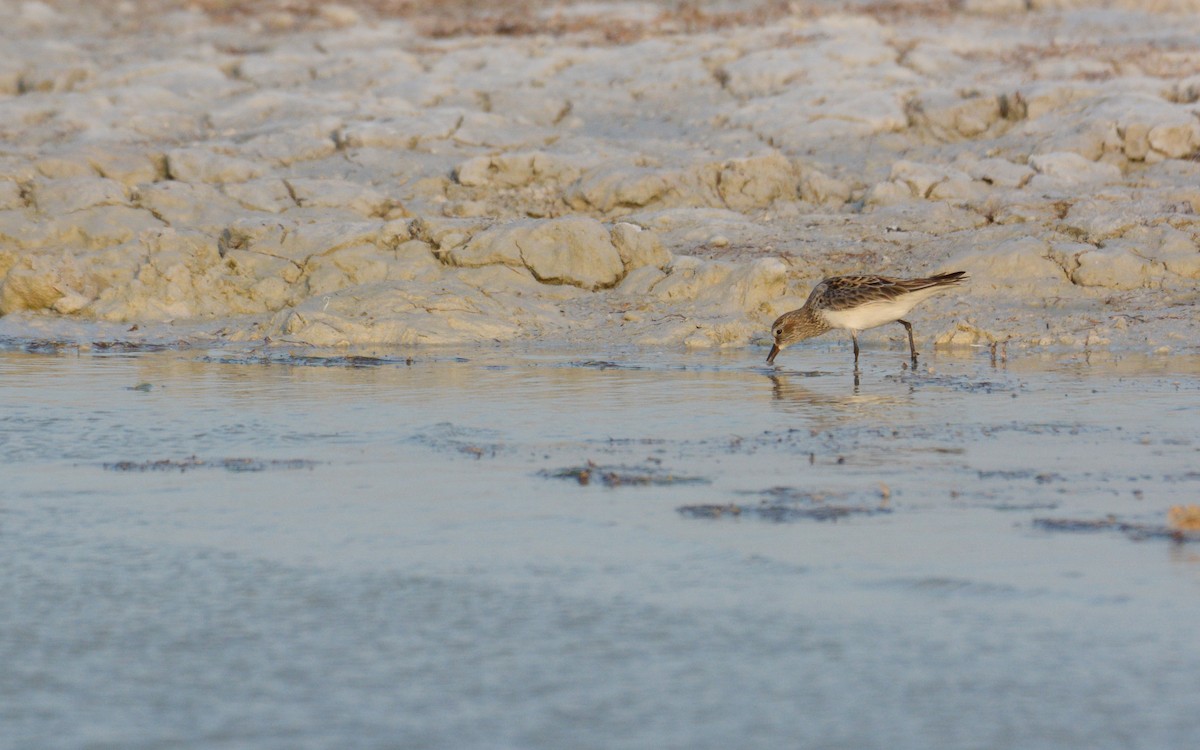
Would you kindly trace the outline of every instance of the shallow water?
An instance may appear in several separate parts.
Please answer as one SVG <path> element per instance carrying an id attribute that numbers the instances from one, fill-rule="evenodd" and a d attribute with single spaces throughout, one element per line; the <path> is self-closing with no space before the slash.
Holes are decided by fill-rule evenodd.
<path id="1" fill-rule="evenodd" d="M 1200 544 L 1113 530 L 1074 534 L 1040 528 L 1037 519 L 1118 519 L 1148 530 L 1163 527 L 1170 505 L 1197 502 L 1200 477 L 1200 361 L 1188 359 L 926 357 L 917 373 L 902 369 L 899 350 L 867 349 L 858 386 L 847 371 L 847 348 L 834 344 L 786 352 L 777 371 L 760 365 L 762 352 L 618 353 L 466 351 L 461 358 L 430 351 L 378 360 L 189 351 L 127 354 L 0 352 L 0 581 L 0 747 L 470 748 L 1139 748 L 1187 747 L 1199 736 Z"/>

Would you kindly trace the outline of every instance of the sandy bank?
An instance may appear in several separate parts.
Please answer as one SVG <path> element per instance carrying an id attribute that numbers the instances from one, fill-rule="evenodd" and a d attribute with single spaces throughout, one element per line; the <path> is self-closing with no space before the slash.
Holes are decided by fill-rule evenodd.
<path id="1" fill-rule="evenodd" d="M 861 11 L 836 13 L 819 3 L 691 26 L 652 4 L 530 9 L 536 22 L 502 34 L 443 35 L 412 18 L 380 16 L 381 3 L 315 6 L 299 14 L 220 15 L 184 9 L 145 15 L 134 2 L 98 6 L 4 1 L 0 75 L 0 334 L 86 336 L 92 322 L 145 337 L 182 330 L 191 339 L 286 341 L 319 345 L 454 343 L 531 338 L 699 347 L 761 343 L 770 319 L 801 302 L 814 280 L 829 274 L 865 271 L 904 275 L 954 269 L 971 271 L 973 285 L 923 306 L 916 332 L 929 343 L 1196 351 L 1200 265 L 1200 20 L 1183 1 L 1137 11 L 1132 3 L 976 1 L 950 12 L 940 3 L 851 5 Z"/>

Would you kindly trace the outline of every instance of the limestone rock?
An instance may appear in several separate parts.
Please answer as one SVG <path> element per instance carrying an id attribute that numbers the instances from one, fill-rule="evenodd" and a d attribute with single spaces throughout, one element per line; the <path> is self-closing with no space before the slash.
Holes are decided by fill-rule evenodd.
<path id="1" fill-rule="evenodd" d="M 1014 163 L 1005 159 L 995 158 L 972 160 L 960 165 L 971 178 L 993 186 L 1009 188 L 1022 188 L 1036 172 L 1028 166 Z"/>
<path id="2" fill-rule="evenodd" d="M 982 136 L 1002 120 L 1002 108 L 1000 96 L 977 94 L 963 96 L 956 92 L 939 92 L 925 92 L 908 104 L 909 118 L 913 125 L 937 139 L 950 142 Z"/>
<path id="3" fill-rule="evenodd" d="M 662 268 L 671 262 L 672 255 L 664 246 L 656 233 L 630 223 L 622 222 L 614 225 L 611 231 L 611 239 L 618 252 L 626 273 L 639 268 L 647 266 Z"/>
<path id="4" fill-rule="evenodd" d="M 25 200 L 20 187 L 17 183 L 9 180 L 0 180 L 0 210 L 4 210 L 22 208 L 25 206 Z"/>
<path id="5" fill-rule="evenodd" d="M 1035 155 L 1030 157 L 1029 164 L 1038 174 L 1050 179 L 1052 184 L 1063 186 L 1095 182 L 1111 182 L 1120 178 L 1121 170 L 1114 165 L 1102 162 L 1092 161 L 1077 153 L 1069 152 L 1056 152 Z"/>
<path id="6" fill-rule="evenodd" d="M 230 183 L 222 186 L 221 191 L 235 200 L 246 209 L 271 213 L 279 213 L 298 205 L 284 180 L 276 178 L 265 178 L 239 183 Z"/>
<path id="7" fill-rule="evenodd" d="M 497 186 L 520 187 L 544 180 L 555 180 L 570 181 L 579 177 L 579 169 L 565 159 L 555 155 L 535 151 L 533 152 L 503 153 L 487 156 L 474 157 L 460 164 L 455 170 L 455 176 L 460 184 L 471 187 Z"/>
<path id="8" fill-rule="evenodd" d="M 108 205 L 123 205 L 128 202 L 124 185 L 112 180 L 94 177 L 78 177 L 56 180 L 40 181 L 34 185 L 33 196 L 38 211 L 51 216 L 59 216 L 90 207 Z"/>
<path id="9" fill-rule="evenodd" d="M 629 209 L 647 206 L 661 197 L 670 189 L 670 182 L 659 173 L 646 169 L 613 167 L 587 172 L 569 189 L 564 197 L 568 204 L 579 210 L 593 209 L 606 213 L 613 212 L 619 209 Z"/>
<path id="10" fill-rule="evenodd" d="M 392 206 L 392 201 L 373 189 L 354 182 L 336 179 L 303 179 L 295 178 L 284 181 L 296 202 L 302 208 L 344 208 L 366 217 L 384 216 Z"/>
<path id="11" fill-rule="evenodd" d="M 790 162 L 781 154 L 773 152 L 761 156 L 731 160 L 722 164 L 716 183 L 716 189 L 725 205 L 735 210 L 745 210 L 768 206 L 777 199 L 794 200 L 798 193 L 797 176 Z"/>
<path id="12" fill-rule="evenodd" d="M 1037 298 L 1059 293 L 1066 282 L 1064 271 L 1050 256 L 1050 248 L 1044 241 L 1030 237 L 1018 237 L 1001 242 L 995 246 L 968 251 L 953 258 L 944 264 L 944 268 L 967 271 L 970 277 L 970 294 L 975 295 L 983 294 L 1014 295 Z"/>
<path id="13" fill-rule="evenodd" d="M 1101 287 L 1119 290 L 1137 289 L 1161 280 L 1163 267 L 1138 255 L 1128 243 L 1116 240 L 1092 251 L 1081 254 L 1078 258 L 1079 266 L 1071 273 L 1071 280 L 1076 284 L 1087 287 Z"/>
<path id="14" fill-rule="evenodd" d="M 624 272 L 621 256 L 611 239 L 608 230 L 598 221 L 584 217 L 566 217 L 537 223 L 516 239 L 524 263 L 540 282 L 556 284 L 568 284 L 586 289 L 593 289 L 612 286 L 620 280 Z"/>
<path id="15" fill-rule="evenodd" d="M 263 176 L 264 168 L 246 160 L 203 148 L 182 148 L 169 151 L 166 155 L 167 171 L 173 180 L 191 183 L 220 183 L 243 182 Z"/>
<path id="16" fill-rule="evenodd" d="M 832 177 L 817 169 L 810 167 L 805 167 L 802 171 L 799 185 L 801 198 L 812 203 L 838 205 L 849 202 L 852 191 L 851 186 L 845 181 Z"/>

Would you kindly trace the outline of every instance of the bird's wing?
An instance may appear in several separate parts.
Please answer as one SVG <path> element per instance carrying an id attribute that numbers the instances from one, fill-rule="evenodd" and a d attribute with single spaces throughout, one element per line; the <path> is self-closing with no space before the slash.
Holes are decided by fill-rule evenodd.
<path id="1" fill-rule="evenodd" d="M 912 285 L 910 281 L 879 276 L 841 276 L 827 279 L 815 288 L 812 295 L 822 308 L 834 311 L 853 308 L 872 303 L 889 302 L 926 285 Z"/>

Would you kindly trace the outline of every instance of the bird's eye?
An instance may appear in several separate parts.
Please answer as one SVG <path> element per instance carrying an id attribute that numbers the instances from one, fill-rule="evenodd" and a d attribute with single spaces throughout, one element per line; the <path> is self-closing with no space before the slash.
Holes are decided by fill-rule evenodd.
<path id="1" fill-rule="evenodd" d="M 779 328 L 774 331 L 774 335 L 777 337 L 782 335 L 782 328 Z"/>

